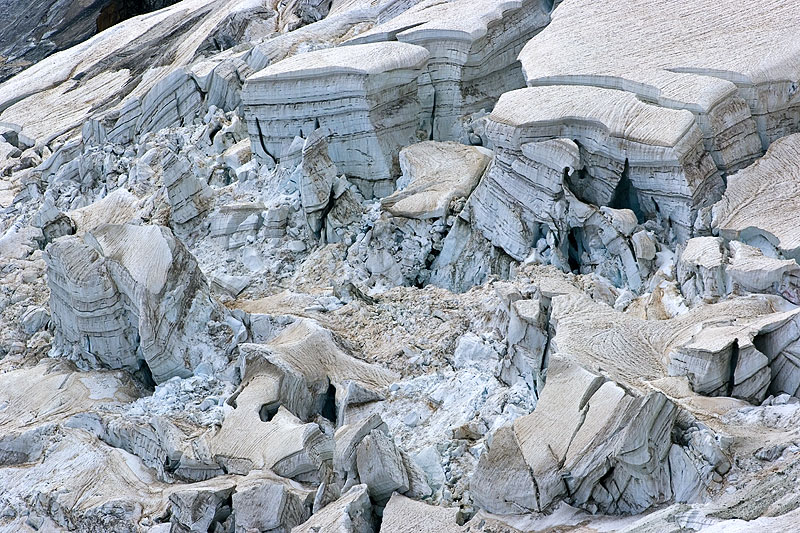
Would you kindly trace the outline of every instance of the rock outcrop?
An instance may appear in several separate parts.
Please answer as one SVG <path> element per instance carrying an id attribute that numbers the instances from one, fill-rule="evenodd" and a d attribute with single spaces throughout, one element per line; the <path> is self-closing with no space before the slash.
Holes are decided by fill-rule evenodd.
<path id="1" fill-rule="evenodd" d="M 785 0 L 737 5 L 709 1 L 599 0 L 182 0 L 145 16 L 128 16 L 172 1 L 44 0 L 0 4 L 0 158 L 0 532 L 45 531 L 347 533 L 573 531 L 793 530 L 800 506 L 800 279 L 797 195 L 800 159 L 800 57 L 798 9 Z"/>
<path id="2" fill-rule="evenodd" d="M 163 8 L 177 2 L 173 0 L 139 0 L 131 2 L 121 2 L 110 0 L 95 0 L 88 2 L 81 2 L 70 0 L 44 0 L 26 4 L 8 2 L 4 3 L 0 28 L 0 83 L 8 78 L 52 54 L 76 45 L 103 30 L 125 19 Z"/>
<path id="3" fill-rule="evenodd" d="M 189 0 L 146 16 L 129 19 L 75 46 L 45 59 L 31 67 L 23 77 L 15 77 L 0 84 L 0 121 L 13 124 L 26 139 L 47 143 L 55 139 L 63 141 L 83 136 L 86 140 L 128 142 L 135 136 L 164 127 L 190 123 L 201 109 L 202 95 L 198 83 L 186 68 L 210 38 L 225 30 L 225 22 L 233 13 L 250 9 L 261 2 L 247 1 Z M 271 11 L 248 18 L 247 24 L 257 25 Z M 47 111 L 54 105 L 60 106 L 60 113 L 54 114 Z"/>

